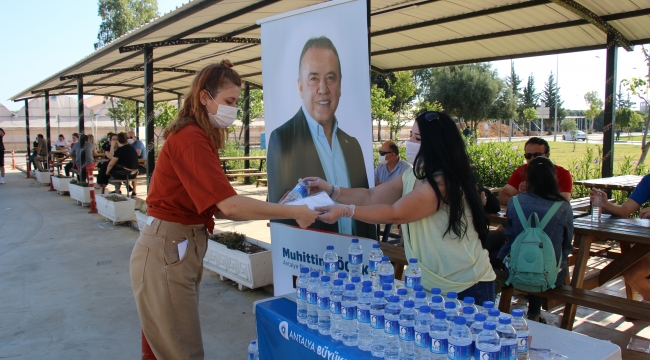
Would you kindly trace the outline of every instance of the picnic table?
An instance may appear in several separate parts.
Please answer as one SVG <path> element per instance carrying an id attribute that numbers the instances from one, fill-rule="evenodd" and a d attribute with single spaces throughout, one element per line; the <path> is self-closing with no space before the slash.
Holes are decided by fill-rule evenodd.
<path id="1" fill-rule="evenodd" d="M 243 177 L 262 177 L 267 175 L 267 173 L 262 171 L 263 166 L 267 156 L 240 156 L 238 157 L 220 157 L 221 164 L 226 177 L 230 178 Z M 227 164 L 230 161 L 245 161 L 248 160 L 259 160 L 260 164 L 258 168 L 246 169 L 228 169 Z"/>
<path id="2" fill-rule="evenodd" d="M 581 185 L 590 188 L 594 187 L 598 189 L 609 190 L 621 190 L 630 193 L 635 189 L 638 184 L 642 179 L 642 176 L 634 175 L 625 175 L 621 176 L 617 176 L 605 178 L 591 179 L 587 180 L 575 181 L 572 183 L 575 185 Z"/>
<path id="3" fill-rule="evenodd" d="M 505 224 L 507 217 L 506 211 L 507 210 L 503 209 L 498 213 L 494 214 L 488 214 L 489 220 L 490 218 L 490 223 L 494 225 L 505 225 Z M 573 209 L 573 217 L 574 219 L 587 216 L 589 213 L 585 211 L 577 210 Z M 541 221 L 541 216 L 540 219 Z"/>

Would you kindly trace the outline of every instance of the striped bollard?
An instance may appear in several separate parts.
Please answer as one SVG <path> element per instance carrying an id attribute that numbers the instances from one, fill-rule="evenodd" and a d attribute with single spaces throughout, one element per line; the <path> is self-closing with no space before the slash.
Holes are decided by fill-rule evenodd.
<path id="1" fill-rule="evenodd" d="M 14 150 L 11 151 L 12 163 L 12 170 L 15 170 L 16 169 L 15 164 L 15 159 Z"/>
<path id="2" fill-rule="evenodd" d="M 31 163 L 29 159 L 30 156 L 29 153 L 26 156 L 26 174 L 27 174 L 26 178 L 31 178 Z"/>
<path id="3" fill-rule="evenodd" d="M 52 179 L 54 175 L 53 165 L 52 156 L 50 155 L 48 160 L 50 176 L 50 187 L 49 191 L 56 191 L 53 186 L 53 179 Z"/>
<path id="4" fill-rule="evenodd" d="M 98 212 L 97 207 L 95 196 L 94 177 L 93 173 L 94 171 L 94 164 L 91 164 L 86 166 L 87 175 L 88 183 L 90 194 L 91 201 L 90 204 L 90 209 L 89 213 L 93 214 Z"/>

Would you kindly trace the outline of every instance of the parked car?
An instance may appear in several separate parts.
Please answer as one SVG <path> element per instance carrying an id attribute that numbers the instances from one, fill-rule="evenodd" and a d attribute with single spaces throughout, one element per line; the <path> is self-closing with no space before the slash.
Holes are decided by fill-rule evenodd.
<path id="1" fill-rule="evenodd" d="M 562 139 L 568 141 L 572 141 L 579 140 L 586 141 L 587 136 L 585 132 L 578 130 L 577 131 L 573 131 L 567 132 L 566 133 L 562 135 Z M 575 134 L 575 138 L 573 137 Z"/>

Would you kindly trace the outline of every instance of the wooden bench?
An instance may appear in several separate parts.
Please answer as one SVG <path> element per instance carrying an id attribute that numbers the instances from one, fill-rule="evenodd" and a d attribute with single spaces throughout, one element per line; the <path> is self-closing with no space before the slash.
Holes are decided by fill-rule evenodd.
<path id="1" fill-rule="evenodd" d="M 247 177 L 260 177 L 265 176 L 268 174 L 265 172 L 254 172 L 250 173 L 232 174 L 229 173 L 225 174 L 227 178 Z"/>
<path id="2" fill-rule="evenodd" d="M 256 187 L 259 187 L 260 184 L 262 184 L 266 186 L 268 186 L 268 179 L 257 179 L 256 182 Z"/>
<path id="3" fill-rule="evenodd" d="M 247 173 L 260 172 L 260 170 L 255 168 L 250 168 L 248 169 L 228 169 L 226 174 Z"/>

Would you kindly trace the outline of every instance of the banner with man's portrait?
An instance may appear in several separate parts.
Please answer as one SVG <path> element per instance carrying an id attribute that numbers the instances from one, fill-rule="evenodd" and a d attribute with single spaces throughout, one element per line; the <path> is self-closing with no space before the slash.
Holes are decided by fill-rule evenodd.
<path id="1" fill-rule="evenodd" d="M 347 188 L 367 188 L 373 184 L 372 127 L 370 108 L 370 89 L 366 11 L 366 2 L 362 0 L 344 0 L 324 3 L 258 21 L 262 26 L 262 54 L 267 155 L 268 193 L 269 202 L 277 202 L 298 183 L 298 179 L 310 176 L 320 177 L 332 184 Z M 376 225 L 343 218 L 333 225 L 318 221 L 306 230 L 296 228 L 282 229 L 282 238 L 278 237 L 278 226 L 297 224 L 293 221 L 272 221 L 271 235 L 274 258 L 274 278 L 276 295 L 288 292 L 279 282 L 291 281 L 289 274 L 298 274 L 296 267 L 282 266 L 282 242 L 288 234 L 302 241 L 304 249 L 292 249 L 313 253 L 315 249 L 325 249 L 322 236 L 311 236 L 322 240 L 316 243 L 310 241 L 310 235 L 315 231 L 360 238 L 376 239 Z M 335 249 L 339 256 L 344 257 L 348 247 Z"/>

